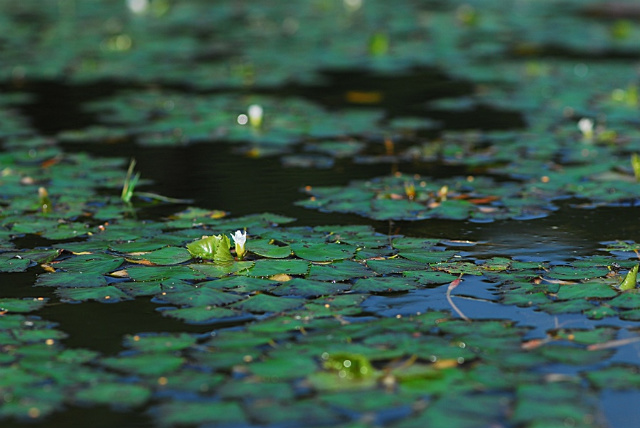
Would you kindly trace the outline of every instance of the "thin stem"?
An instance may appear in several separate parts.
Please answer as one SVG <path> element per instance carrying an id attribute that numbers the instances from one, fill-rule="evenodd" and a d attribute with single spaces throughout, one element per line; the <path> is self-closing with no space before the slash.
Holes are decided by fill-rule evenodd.
<path id="1" fill-rule="evenodd" d="M 448 302 L 456 313 L 463 319 L 468 322 L 472 320 L 464 314 L 454 303 L 451 298 L 451 291 L 457 287 L 460 283 L 462 279 L 463 274 L 461 273 L 459 277 L 455 280 L 450 283 L 447 289 L 446 293 L 446 297 Z"/>

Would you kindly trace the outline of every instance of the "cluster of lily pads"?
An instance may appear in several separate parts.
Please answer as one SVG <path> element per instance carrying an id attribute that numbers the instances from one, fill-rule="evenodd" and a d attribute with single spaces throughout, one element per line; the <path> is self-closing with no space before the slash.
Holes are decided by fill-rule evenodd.
<path id="1" fill-rule="evenodd" d="M 284 226 L 294 219 L 270 212 L 230 218 L 222 211 L 191 207 L 166 218 L 138 220 L 139 207 L 173 202 L 135 189 L 152 183 L 125 169 L 129 160 L 64 151 L 59 142 L 180 146 L 211 142 L 232 144 L 238 153 L 254 157 L 276 155 L 286 167 L 332 167 L 336 159 L 355 164 L 391 163 L 391 174 L 342 186 L 306 186 L 310 198 L 298 204 L 323 211 L 355 213 L 376 220 L 532 220 L 558 210 L 558 200 L 572 198 L 578 207 L 634 206 L 638 199 L 637 72 L 627 58 L 637 54 L 638 27 L 615 17 L 608 5 L 571 0 L 542 5 L 538 2 L 409 2 L 401 8 L 384 1 L 328 1 L 256 3 L 148 0 L 76 2 L 8 0 L 0 4 L 0 35 L 3 91 L 0 95 L 0 276 L 8 290 L 0 298 L 0 420 L 13 422 L 40 421 L 71 406 L 104 406 L 143 413 L 157 426 L 298 426 L 476 427 L 503 424 L 531 428 L 556 426 L 607 427 L 597 400 L 603 392 L 638 390 L 638 366 L 616 358 L 615 348 L 635 343 L 640 303 L 636 286 L 640 245 L 633 241 L 604 242 L 596 254 L 538 261 L 502 256 L 491 244 L 377 233 L 370 225 Z M 59 305 L 150 301 L 162 316 L 202 332 L 142 332 L 134 322 L 116 355 L 66 344 L 68 332 L 37 315 Z M 78 106 L 97 123 L 85 129 L 62 129 L 45 138 L 31 125 L 25 107 L 38 101 L 23 91 L 32 82 L 52 79 L 89 88 L 108 79 L 126 79 L 125 87 Z M 503 318 L 500 309 L 514 307 L 548 323 L 537 330 Z M 438 176 L 395 173 L 399 168 L 429 168 L 437 163 L 456 171 Z M 495 308 L 490 320 L 466 301 Z M 393 76 L 410 87 L 397 96 Z M 446 70 L 450 77 L 436 76 L 434 66 Z M 29 287 L 16 292 L 19 276 Z M 437 93 L 446 83 L 459 89 Z M 577 329 L 556 321 L 591 326 Z M 502 124 L 502 116 L 521 120 Z M 427 75 L 439 84 L 424 84 Z"/>
<path id="2" fill-rule="evenodd" d="M 456 319 L 449 313 L 432 309 L 386 317 L 368 316 L 365 312 L 368 300 L 428 290 L 444 293 L 444 286 L 453 282 L 491 283 L 503 303 L 534 307 L 553 314 L 581 312 L 594 319 L 615 316 L 636 321 L 637 292 L 617 289 L 628 267 L 635 266 L 635 243 L 611 242 L 603 248 L 608 254 L 581 259 L 565 266 L 500 258 L 474 258 L 473 247 L 485 244 L 383 235 L 366 226 L 281 227 L 293 219 L 267 214 L 228 219 L 215 212 L 191 208 L 162 223 L 146 222 L 132 229 L 126 220 L 92 229 L 85 239 L 54 244 L 50 249 L 8 251 L 3 253 L 2 272 L 43 270 L 35 284 L 40 289 L 52 288 L 63 303 L 93 300 L 112 303 L 137 297 L 151 296 L 161 314 L 191 323 L 212 325 L 211 334 L 142 333 L 125 336 L 123 352 L 113 357 L 85 349 L 64 349 L 65 333 L 43 320 L 23 314 L 38 310 L 54 298 L 0 298 L 3 359 L 0 368 L 3 372 L 1 416 L 39 419 L 67 405 L 105 404 L 119 408 L 136 408 L 154 400 L 150 414 L 160 425 L 205 424 L 245 425 L 250 420 L 269 425 L 279 423 L 350 424 L 364 417 L 401 427 L 430 423 L 470 427 L 504 418 L 528 426 L 574 422 L 577 426 L 604 427 L 593 404 L 593 390 L 635 388 L 640 380 L 631 366 L 613 365 L 558 379 L 541 377 L 534 372 L 543 364 L 558 364 L 581 367 L 606 361 L 614 352 L 607 346 L 615 340 L 619 328 L 603 326 L 592 329 L 551 329 L 546 337 L 527 337 L 529 329 L 509 321 Z M 239 231 L 234 234 L 237 260 L 228 257 L 230 241 L 224 234 L 198 239 L 202 233 L 233 229 L 245 224 L 252 238 Z M 235 319 L 245 326 L 233 329 L 215 328 Z M 35 396 L 33 390 L 44 383 L 47 387 Z M 587 381 L 591 391 L 579 385 Z"/>

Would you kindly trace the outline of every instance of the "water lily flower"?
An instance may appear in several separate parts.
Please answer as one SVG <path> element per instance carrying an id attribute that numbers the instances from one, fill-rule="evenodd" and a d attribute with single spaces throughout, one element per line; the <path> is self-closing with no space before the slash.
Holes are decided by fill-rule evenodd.
<path id="1" fill-rule="evenodd" d="M 248 116 L 250 125 L 255 129 L 259 129 L 261 127 L 263 116 L 263 109 L 260 105 L 254 104 L 249 106 L 248 111 Z"/>
<path id="2" fill-rule="evenodd" d="M 235 243 L 235 250 L 238 260 L 242 260 L 246 252 L 245 245 L 247 237 L 246 230 L 244 233 L 238 229 L 234 234 L 230 234 Z"/>
<path id="3" fill-rule="evenodd" d="M 585 139 L 589 140 L 593 137 L 594 131 L 594 124 L 592 120 L 587 118 L 583 118 L 579 120 L 577 125 L 582 134 Z"/>

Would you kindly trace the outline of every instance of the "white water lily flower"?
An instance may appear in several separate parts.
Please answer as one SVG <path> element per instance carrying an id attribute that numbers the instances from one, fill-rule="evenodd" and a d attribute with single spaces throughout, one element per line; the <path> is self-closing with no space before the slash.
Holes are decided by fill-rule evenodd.
<path id="1" fill-rule="evenodd" d="M 593 121 L 587 118 L 583 118 L 578 121 L 577 127 L 578 125 L 578 128 L 586 139 L 590 139 L 593 137 L 594 125 Z"/>
<path id="2" fill-rule="evenodd" d="M 261 127 L 263 116 L 263 109 L 260 105 L 254 104 L 249 106 L 248 111 L 248 116 L 250 125 L 254 128 L 257 129 Z"/>
<path id="3" fill-rule="evenodd" d="M 237 257 L 241 260 L 244 256 L 246 252 L 245 247 L 247 237 L 246 230 L 244 233 L 238 229 L 234 234 L 231 234 L 235 244 L 235 249 Z"/>

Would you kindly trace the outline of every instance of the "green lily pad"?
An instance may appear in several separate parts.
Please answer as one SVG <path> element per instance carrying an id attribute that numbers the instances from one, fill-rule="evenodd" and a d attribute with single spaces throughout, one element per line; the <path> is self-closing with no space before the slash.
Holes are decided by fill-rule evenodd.
<path id="1" fill-rule="evenodd" d="M 128 373 L 146 376 L 165 376 L 179 369 L 184 363 L 184 358 L 166 353 L 151 353 L 149 354 L 140 354 L 128 356 L 114 357 L 109 357 L 101 359 L 101 364 L 108 368 Z"/>
<path id="2" fill-rule="evenodd" d="M 78 391 L 75 395 L 75 399 L 82 403 L 89 404 L 108 405 L 118 407 L 136 407 L 141 405 L 148 401 L 151 396 L 151 391 L 146 387 L 139 385 L 130 385 L 118 383 L 100 383 L 102 384 L 91 385 L 89 388 Z"/>
<path id="3" fill-rule="evenodd" d="M 125 259 L 118 257 L 114 257 L 109 255 L 99 254 L 89 254 L 87 255 L 81 255 L 66 259 L 54 265 L 57 268 L 69 272 L 85 274 L 105 274 L 116 270 L 121 266 Z"/>
<path id="4" fill-rule="evenodd" d="M 22 272 L 26 270 L 29 266 L 31 264 L 31 260 L 24 258 L 18 258 L 17 255 L 0 255 L 0 272 Z"/>
<path id="5" fill-rule="evenodd" d="M 318 369 L 318 363 L 311 358 L 302 356 L 295 357 L 284 351 L 278 359 L 277 353 L 271 353 L 267 360 L 252 363 L 247 367 L 252 373 L 271 382 L 301 378 L 306 376 L 314 372 Z"/>
<path id="6" fill-rule="evenodd" d="M 141 282 L 148 281 L 177 280 L 193 280 L 206 278 L 206 276 L 200 272 L 196 271 L 185 265 L 179 265 L 175 266 L 133 266 L 126 269 L 127 274 L 132 280 Z"/>
<path id="7" fill-rule="evenodd" d="M 294 278 L 271 290 L 270 293 L 279 296 L 289 296 L 312 297 L 316 297 L 326 295 L 334 295 L 348 290 L 352 285 L 348 284 L 335 282 L 327 282 L 317 281 L 299 278 Z"/>
<path id="8" fill-rule="evenodd" d="M 60 288 L 55 292 L 63 300 L 76 302 L 93 300 L 105 303 L 116 303 L 123 300 L 131 300 L 130 296 L 115 286 L 107 286 L 103 287 L 93 287 L 89 288 L 85 287 L 71 288 Z"/>
<path id="9" fill-rule="evenodd" d="M 389 293 L 407 291 L 417 288 L 417 284 L 414 279 L 410 278 L 396 277 L 374 277 L 372 278 L 366 278 L 358 279 L 351 289 L 353 292 L 366 293 Z"/>
<path id="10" fill-rule="evenodd" d="M 591 298 L 608 299 L 616 296 L 619 294 L 614 289 L 605 283 L 597 282 L 585 282 L 587 283 L 575 284 L 565 284 L 560 287 L 557 293 L 557 298 L 560 300 L 568 300 L 586 298 Z"/>
<path id="11" fill-rule="evenodd" d="M 355 247 L 345 245 L 318 243 L 300 243 L 298 244 L 291 244 L 291 249 L 295 255 L 303 259 L 318 262 L 324 262 L 347 259 L 352 257 L 356 250 Z"/>
<path id="12" fill-rule="evenodd" d="M 555 266 L 548 271 L 547 275 L 553 278 L 567 280 L 575 279 L 576 280 L 589 279 L 606 276 L 610 271 L 605 267 L 597 267 L 599 266 L 591 267 L 587 266 L 583 267 L 563 266 Z"/>
<path id="13" fill-rule="evenodd" d="M 191 335 L 182 333 L 178 334 L 170 334 L 152 334 L 130 335 L 125 337 L 124 344 L 129 347 L 141 352 L 150 352 L 177 351 L 190 347 L 196 343 L 197 338 Z"/>
<path id="14" fill-rule="evenodd" d="M 276 312 L 281 312 L 302 306 L 304 302 L 302 299 L 292 298 L 280 298 L 271 296 L 264 294 L 259 294 L 231 305 L 232 308 L 236 308 L 245 311 L 255 313 Z"/>
<path id="15" fill-rule="evenodd" d="M 615 364 L 598 370 L 594 370 L 584 373 L 586 377 L 593 386 L 599 389 L 614 389 L 618 390 L 631 389 L 637 389 L 640 385 L 640 374 L 636 366 Z"/>
<path id="16" fill-rule="evenodd" d="M 163 296 L 162 295 L 162 300 L 169 303 L 186 306 L 221 306 L 236 302 L 244 298 L 241 296 L 224 292 L 214 289 L 206 287 L 201 287 L 187 293 L 169 293 Z"/>
<path id="17" fill-rule="evenodd" d="M 178 309 L 164 310 L 161 313 L 166 316 L 179 319 L 187 323 L 198 324 L 207 324 L 227 318 L 240 316 L 238 312 L 228 308 L 224 308 L 209 306 L 196 306 L 194 307 L 190 307 Z"/>
<path id="18" fill-rule="evenodd" d="M 245 272 L 242 273 L 253 277 L 269 277 L 280 274 L 295 275 L 306 275 L 309 269 L 310 263 L 305 260 L 279 260 L 257 260 L 252 268 Z"/>
<path id="19" fill-rule="evenodd" d="M 207 401 L 201 402 L 192 402 L 180 400 L 161 404 L 154 409 L 159 426 L 189 425 L 212 424 L 216 425 L 225 424 L 242 424 L 246 421 L 244 413 L 239 404 L 234 402 Z"/>
<path id="20" fill-rule="evenodd" d="M 222 385 L 219 391 L 220 395 L 224 398 L 230 398 L 239 399 L 269 397 L 280 401 L 291 400 L 295 398 L 294 392 L 292 386 L 287 382 L 270 382 L 266 383 L 261 381 L 250 380 L 246 381 L 232 381 Z"/>
<path id="21" fill-rule="evenodd" d="M 82 287 L 87 288 L 89 287 L 94 288 L 105 287 L 107 282 L 104 276 L 96 274 L 88 274 L 77 272 L 70 273 L 62 272 L 56 272 L 39 275 L 35 285 L 38 286 L 42 286 L 64 288 L 73 288 Z"/>
<path id="22" fill-rule="evenodd" d="M 308 278 L 313 280 L 326 281 L 343 281 L 351 279 L 372 276 L 376 274 L 364 264 L 350 260 L 343 260 L 327 264 L 312 264 L 309 270 Z"/>
<path id="23" fill-rule="evenodd" d="M 273 258 L 288 258 L 291 254 L 291 248 L 287 245 L 281 246 L 273 244 L 271 239 L 253 239 L 248 241 L 246 245 L 247 250 L 253 253 L 262 257 Z"/>
<path id="24" fill-rule="evenodd" d="M 414 270 L 412 271 L 407 271 L 403 272 L 403 276 L 414 279 L 419 283 L 423 285 L 438 284 L 442 284 L 449 283 L 459 278 L 459 276 L 443 272 L 437 271 L 432 271 Z"/>
<path id="25" fill-rule="evenodd" d="M 192 257 L 189 251 L 183 248 L 175 247 L 165 247 L 163 248 L 139 255 L 129 255 L 128 258 L 139 263 L 147 262 L 156 265 L 176 265 L 191 260 Z"/>
<path id="26" fill-rule="evenodd" d="M 9 298 L 0 299 L 0 312 L 4 311 L 8 311 L 10 313 L 22 313 L 31 312 L 37 310 L 41 308 L 47 303 L 48 299 L 42 298 L 25 299 Z"/>
<path id="27" fill-rule="evenodd" d="M 424 263 L 407 260 L 399 257 L 397 258 L 391 258 L 380 260 L 376 259 L 367 261 L 367 266 L 379 274 L 384 275 L 394 273 L 401 273 L 406 271 L 421 270 L 425 268 Z"/>
<path id="28" fill-rule="evenodd" d="M 206 263 L 188 265 L 194 270 L 211 278 L 218 278 L 226 276 L 230 274 L 243 271 L 251 268 L 254 264 L 254 262 L 248 261 L 240 261 L 242 262 L 210 264 Z"/>

